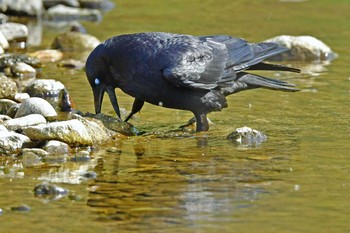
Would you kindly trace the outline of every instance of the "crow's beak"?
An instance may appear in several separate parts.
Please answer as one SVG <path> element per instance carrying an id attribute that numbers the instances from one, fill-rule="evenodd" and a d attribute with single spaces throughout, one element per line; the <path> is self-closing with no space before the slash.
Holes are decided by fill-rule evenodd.
<path id="1" fill-rule="evenodd" d="M 115 94 L 114 88 L 108 87 L 106 87 L 106 92 L 107 92 L 113 107 L 115 111 L 119 118 L 121 118 L 119 107 L 117 100 L 117 98 Z"/>
<path id="2" fill-rule="evenodd" d="M 95 111 L 96 114 L 100 113 L 101 111 L 102 102 L 105 90 L 103 87 L 95 87 L 97 88 L 93 88 L 94 101 Z"/>

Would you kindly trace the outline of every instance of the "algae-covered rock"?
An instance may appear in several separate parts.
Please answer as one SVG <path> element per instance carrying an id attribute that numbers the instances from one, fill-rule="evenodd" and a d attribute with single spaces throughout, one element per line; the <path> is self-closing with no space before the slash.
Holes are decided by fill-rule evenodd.
<path id="1" fill-rule="evenodd" d="M 7 113 L 12 106 L 16 105 L 18 104 L 14 101 L 9 99 L 0 99 L 0 114 L 7 115 Z"/>
<path id="2" fill-rule="evenodd" d="M 76 119 L 70 120 L 57 122 L 53 122 L 46 124 L 42 124 L 34 126 L 27 127 L 23 129 L 24 133 L 31 139 L 34 141 L 39 141 L 58 140 L 66 143 L 70 145 L 77 145 L 75 146 L 84 145 L 92 145 L 93 141 L 91 136 L 88 132 L 86 128 L 83 123 Z"/>
<path id="3" fill-rule="evenodd" d="M 50 120 L 55 118 L 56 116 L 57 118 L 57 114 L 54 108 L 45 100 L 41 98 L 36 97 L 32 97 L 23 101 L 23 102 L 20 106 L 15 116 L 15 118 L 16 118 L 32 114 L 39 114 Z"/>
<path id="4" fill-rule="evenodd" d="M 139 131 L 134 126 L 129 123 L 125 122 L 118 118 L 115 118 L 101 113 L 97 114 L 87 113 L 83 115 L 85 117 L 97 119 L 101 121 L 105 127 L 109 129 L 120 133 L 127 136 L 134 136 L 139 134 Z"/>
<path id="5" fill-rule="evenodd" d="M 0 99 L 8 98 L 9 99 L 13 99 L 17 92 L 18 91 L 16 83 L 10 79 L 3 75 L 0 75 Z"/>
<path id="6" fill-rule="evenodd" d="M 91 35 L 85 34 L 83 34 L 79 32 L 67 32 L 57 36 L 53 42 L 52 47 L 53 49 L 57 49 L 65 51 L 82 51 L 86 50 L 90 51 L 94 49 L 96 46 L 100 44 L 100 41 L 95 37 Z"/>

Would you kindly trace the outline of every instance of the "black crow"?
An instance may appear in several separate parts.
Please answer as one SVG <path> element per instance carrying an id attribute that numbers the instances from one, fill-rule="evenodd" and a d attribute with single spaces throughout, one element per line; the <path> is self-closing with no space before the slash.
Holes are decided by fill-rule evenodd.
<path id="1" fill-rule="evenodd" d="M 226 96 L 241 91 L 260 87 L 277 90 L 288 91 L 298 91 L 292 84 L 283 81 L 272 79 L 246 72 L 252 70 L 274 70 L 299 72 L 298 69 L 263 62 L 265 59 L 289 50 L 274 43 L 263 42 L 259 43 L 249 43 L 242 39 L 224 35 L 204 36 L 196 36 L 156 32 L 149 32 L 116 36 L 107 40 L 96 47 L 89 56 L 86 63 L 86 74 L 93 91 L 95 110 L 96 114 L 101 112 L 101 105 L 104 93 L 107 92 L 116 114 L 120 117 L 120 112 L 114 89 L 118 87 L 124 92 L 135 98 L 131 112 L 124 121 L 128 121 L 132 115 L 140 111 L 145 102 L 164 107 L 191 111 L 194 115 L 197 123 L 195 131 L 207 131 L 209 127 L 206 115 L 210 112 L 217 111 L 227 107 Z"/>

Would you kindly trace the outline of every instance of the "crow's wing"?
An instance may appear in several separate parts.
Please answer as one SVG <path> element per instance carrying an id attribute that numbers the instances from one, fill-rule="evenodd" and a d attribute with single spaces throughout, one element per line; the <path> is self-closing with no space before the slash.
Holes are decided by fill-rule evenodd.
<path id="1" fill-rule="evenodd" d="M 163 45 L 163 49 L 158 58 L 167 60 L 167 63 L 165 67 L 162 71 L 165 78 L 173 84 L 177 86 L 181 86 L 190 88 L 211 89 L 217 87 L 225 70 L 228 55 L 226 45 L 214 40 L 209 37 L 195 37 L 178 35 L 167 40 L 166 44 Z"/>

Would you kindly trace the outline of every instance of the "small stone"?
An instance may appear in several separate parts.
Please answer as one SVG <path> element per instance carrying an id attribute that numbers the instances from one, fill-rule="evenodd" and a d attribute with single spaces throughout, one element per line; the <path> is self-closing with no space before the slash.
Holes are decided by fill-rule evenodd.
<path id="1" fill-rule="evenodd" d="M 100 9 L 101 9 L 105 11 L 109 10 L 113 8 L 114 8 L 115 4 L 113 2 L 106 0 L 79 0 L 81 7 L 85 8 Z"/>
<path id="2" fill-rule="evenodd" d="M 11 72 L 14 76 L 21 77 L 35 77 L 36 75 L 36 70 L 34 68 L 27 64 L 23 62 L 18 62 L 20 63 L 17 63 L 13 66 L 11 68 Z"/>
<path id="3" fill-rule="evenodd" d="M 14 131 L 21 129 L 28 126 L 32 126 L 34 125 L 46 123 L 46 120 L 42 115 L 38 114 L 31 114 L 25 116 L 12 119 L 8 120 L 3 122 L 3 125 L 8 129 Z"/>
<path id="4" fill-rule="evenodd" d="M 26 99 L 20 106 L 15 116 L 15 118 L 16 118 L 32 114 L 40 114 L 46 118 L 50 120 L 56 118 L 57 114 L 54 108 L 45 100 L 41 98 L 35 97 L 31 97 L 33 98 Z"/>
<path id="5" fill-rule="evenodd" d="M 51 154 L 68 154 L 71 149 L 68 144 L 60 141 L 54 140 L 49 140 L 43 147 L 43 149 L 47 152 Z"/>
<path id="6" fill-rule="evenodd" d="M 62 59 L 63 55 L 63 54 L 61 51 L 52 49 L 48 49 L 46 50 L 40 50 L 30 54 L 30 56 L 38 58 L 41 61 L 39 62 L 45 63 L 52 62 L 56 62 Z"/>
<path id="7" fill-rule="evenodd" d="M 22 155 L 29 154 L 34 154 L 40 157 L 41 158 L 46 158 L 44 157 L 48 156 L 48 152 L 42 149 L 38 148 L 23 148 L 22 151 Z"/>
<path id="8" fill-rule="evenodd" d="M 34 153 L 28 152 L 24 154 L 22 154 L 22 163 L 23 167 L 32 167 L 39 166 L 43 164 L 40 157 Z"/>
<path id="9" fill-rule="evenodd" d="M 25 88 L 24 92 L 28 93 L 30 96 L 35 97 L 39 97 L 43 98 L 48 97 L 58 97 L 59 93 L 62 89 L 65 89 L 65 87 L 61 82 L 51 79 L 37 79 L 33 81 Z"/>
<path id="10" fill-rule="evenodd" d="M 9 99 L 13 99 L 16 94 L 18 90 L 16 83 L 17 82 L 15 82 L 3 75 L 0 75 L 0 87 L 1 85 L 0 94 L 0 99 L 4 99 L 5 98 Z"/>
<path id="11" fill-rule="evenodd" d="M 78 120 L 74 119 L 72 120 L 56 122 L 52 122 L 47 124 L 42 124 L 34 126 L 30 126 L 23 129 L 24 133 L 30 138 L 35 141 L 41 141 L 56 140 L 64 142 L 68 144 L 77 146 L 82 145 L 92 145 L 93 140 L 92 139 L 83 123 Z"/>
<path id="12" fill-rule="evenodd" d="M 70 112 L 74 109 L 75 105 L 75 104 L 70 97 L 70 96 L 67 90 L 66 89 L 62 89 L 59 93 L 58 99 L 57 101 L 57 105 L 58 109 L 62 112 Z"/>
<path id="13" fill-rule="evenodd" d="M 13 105 L 17 105 L 17 103 L 15 101 L 7 99 L 0 99 L 0 114 L 6 114 L 7 116 L 7 113 L 9 110 Z"/>
<path id="14" fill-rule="evenodd" d="M 23 205 L 12 207 L 11 208 L 12 211 L 24 212 L 28 212 L 32 209 L 27 205 L 24 205 L 23 203 Z"/>
<path id="15" fill-rule="evenodd" d="M 27 136 L 13 132 L 14 131 L 2 131 L 0 135 L 0 154 L 5 155 L 7 155 L 18 154 L 24 145 L 31 142 L 31 141 Z"/>
<path id="16" fill-rule="evenodd" d="M 60 195 L 65 195 L 69 193 L 69 191 L 68 190 L 56 185 L 49 184 L 45 182 L 44 183 L 36 185 L 34 189 L 34 195 L 37 196 L 48 196 L 55 195 L 53 196 Z"/>
<path id="17" fill-rule="evenodd" d="M 27 93 L 16 93 L 14 97 L 14 101 L 15 99 L 16 101 L 21 103 L 25 100 L 30 98 L 29 94 Z"/>
<path id="18" fill-rule="evenodd" d="M 79 1 L 77 0 L 43 0 L 44 7 L 47 9 L 60 4 L 68 6 L 75 7 L 79 8 L 80 6 Z"/>
<path id="19" fill-rule="evenodd" d="M 74 69 L 83 69 L 85 67 L 85 63 L 79 60 L 71 59 L 67 59 L 62 61 L 57 65 L 60 67 L 62 67 Z"/>
<path id="20" fill-rule="evenodd" d="M 0 24 L 0 32 L 2 32 L 7 41 L 18 40 L 25 40 L 28 36 L 28 30 L 27 26 L 19 23 L 9 22 L 8 23 Z"/>

